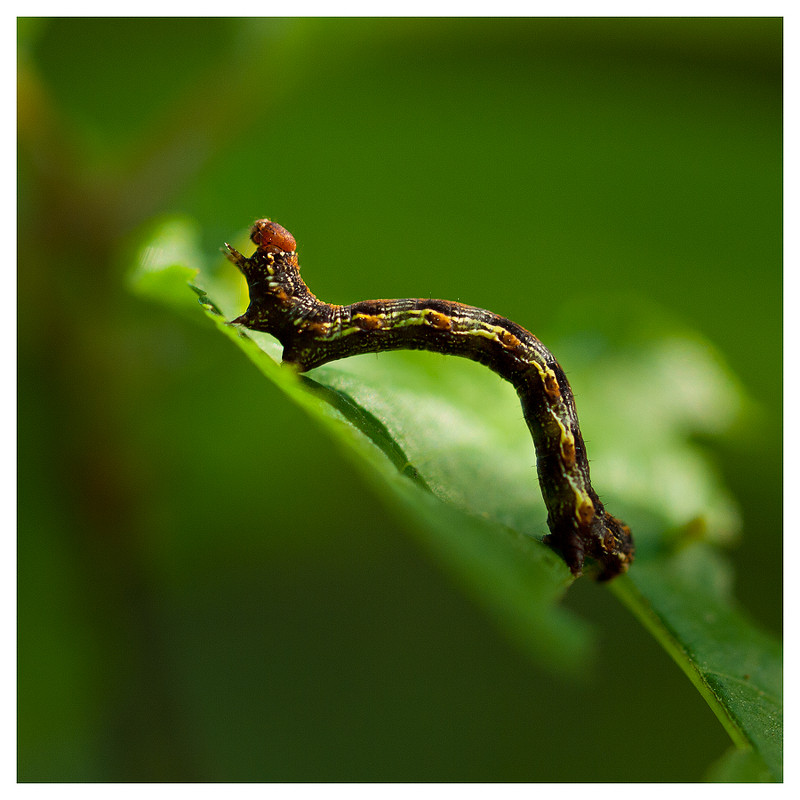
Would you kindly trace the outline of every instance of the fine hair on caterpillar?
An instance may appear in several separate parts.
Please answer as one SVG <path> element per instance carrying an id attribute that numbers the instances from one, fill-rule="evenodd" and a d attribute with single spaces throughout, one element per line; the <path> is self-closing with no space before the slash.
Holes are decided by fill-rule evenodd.
<path id="1" fill-rule="evenodd" d="M 570 384 L 557 360 L 533 334 L 510 320 L 486 310 L 452 301 L 419 298 L 359 301 L 346 306 L 323 303 L 312 294 L 301 277 L 295 238 L 285 228 L 268 219 L 259 219 L 251 228 L 251 239 L 258 249 L 248 258 L 226 243 L 226 256 L 241 270 L 248 284 L 250 300 L 247 310 L 230 323 L 273 335 L 283 345 L 283 359 L 303 372 L 329 362 L 359 354 L 393 350 L 424 350 L 471 359 L 491 369 L 515 387 L 535 446 L 540 487 L 548 513 L 546 543 L 561 555 L 575 576 L 581 574 L 587 557 L 593 562 L 598 580 L 608 580 L 626 571 L 634 558 L 634 544 L 629 528 L 606 511 L 591 484 L 588 461 Z"/>

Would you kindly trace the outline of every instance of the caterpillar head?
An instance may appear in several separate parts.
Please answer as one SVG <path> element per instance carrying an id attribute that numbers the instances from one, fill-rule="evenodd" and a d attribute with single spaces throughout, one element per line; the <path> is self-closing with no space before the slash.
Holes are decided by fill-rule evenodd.
<path id="1" fill-rule="evenodd" d="M 279 224 L 265 218 L 257 220 L 252 227 L 250 237 L 260 252 L 278 254 L 296 252 L 296 242 L 292 234 Z"/>
<path id="2" fill-rule="evenodd" d="M 250 237 L 258 249 L 248 258 L 226 243 L 226 255 L 240 270 L 247 280 L 250 297 L 250 302 L 246 312 L 230 322 L 270 333 L 281 339 L 295 307 L 306 298 L 314 299 L 300 277 L 295 238 L 284 227 L 268 219 L 258 219 L 252 227 Z"/>

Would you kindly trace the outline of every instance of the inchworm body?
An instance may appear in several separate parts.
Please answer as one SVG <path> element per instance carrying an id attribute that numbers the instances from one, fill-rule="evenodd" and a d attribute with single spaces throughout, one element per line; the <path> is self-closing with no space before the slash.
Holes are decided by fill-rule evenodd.
<path id="1" fill-rule="evenodd" d="M 248 259 L 228 244 L 226 256 L 242 271 L 248 283 L 250 302 L 246 312 L 231 322 L 274 335 L 283 346 L 283 360 L 303 371 L 352 355 L 392 350 L 415 349 L 465 357 L 485 365 L 513 385 L 521 401 L 523 413 L 534 442 L 540 486 L 548 513 L 549 534 L 544 541 L 561 555 L 575 576 L 581 574 L 586 556 L 598 564 L 597 579 L 608 580 L 627 570 L 633 559 L 634 549 L 630 528 L 607 512 L 591 485 L 588 461 L 569 382 L 556 359 L 534 335 L 512 321 L 488 311 L 452 301 L 429 299 L 370 300 L 343 306 L 323 303 L 312 294 L 300 276 L 295 238 L 278 224 L 264 218 L 255 222 L 250 235 L 258 250 Z"/>

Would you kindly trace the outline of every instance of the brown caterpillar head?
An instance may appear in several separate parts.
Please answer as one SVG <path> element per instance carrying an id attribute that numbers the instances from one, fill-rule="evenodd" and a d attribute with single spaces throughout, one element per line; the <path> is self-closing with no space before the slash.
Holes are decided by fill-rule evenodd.
<path id="1" fill-rule="evenodd" d="M 279 224 L 265 218 L 256 221 L 252 227 L 250 236 L 252 241 L 257 247 L 259 251 L 270 253 L 286 252 L 291 253 L 296 251 L 296 242 L 292 234 Z"/>

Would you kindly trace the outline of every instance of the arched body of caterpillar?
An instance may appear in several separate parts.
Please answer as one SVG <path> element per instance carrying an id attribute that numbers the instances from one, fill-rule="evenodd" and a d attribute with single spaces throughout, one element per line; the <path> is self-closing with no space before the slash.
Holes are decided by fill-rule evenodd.
<path id="1" fill-rule="evenodd" d="M 231 323 L 274 335 L 283 346 L 283 359 L 303 371 L 352 355 L 392 350 L 417 349 L 464 357 L 481 363 L 511 383 L 516 389 L 535 448 L 540 486 L 548 513 L 549 534 L 544 541 L 561 555 L 573 573 L 580 575 L 587 557 L 597 564 L 597 577 L 604 581 L 626 571 L 633 559 L 634 549 L 630 528 L 607 512 L 590 483 L 589 465 L 576 411 L 572 390 L 558 361 L 534 335 L 514 322 L 486 310 L 450 301 L 431 299 L 369 300 L 342 306 L 323 303 L 312 294 L 301 277 L 294 236 L 278 224 L 266 219 L 256 221 L 250 235 L 257 248 L 249 259 L 227 244 L 226 256 L 242 271 L 248 284 L 250 299 L 248 309 Z"/>

